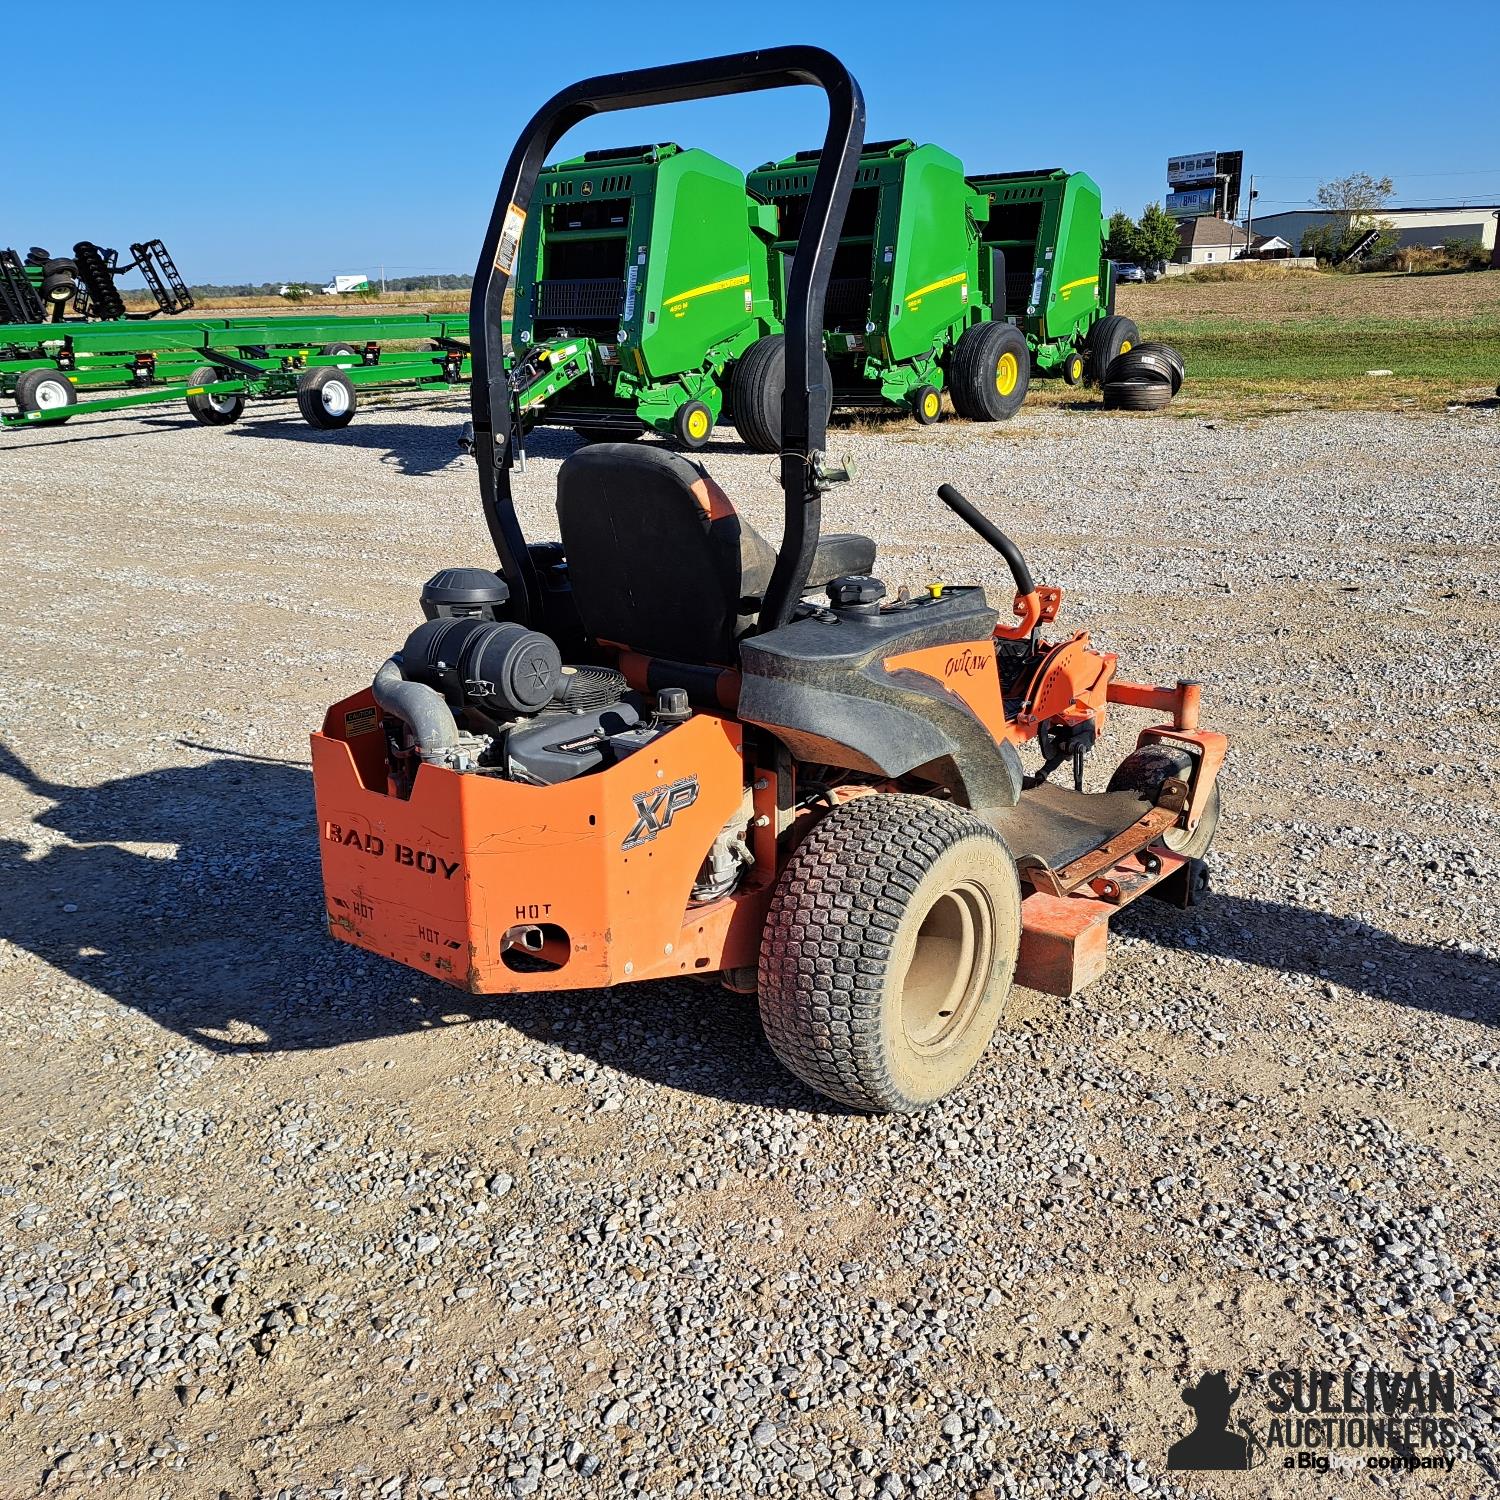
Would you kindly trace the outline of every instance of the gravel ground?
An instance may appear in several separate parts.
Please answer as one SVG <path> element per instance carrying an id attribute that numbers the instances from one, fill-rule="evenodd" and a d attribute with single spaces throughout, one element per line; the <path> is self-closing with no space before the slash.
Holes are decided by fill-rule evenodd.
<path id="1" fill-rule="evenodd" d="M 863 1119 L 824 1105 L 776 1069 L 748 1003 L 691 984 L 479 1002 L 324 937 L 305 739 L 328 702 L 359 686 L 416 621 L 418 586 L 439 564 L 487 561 L 472 466 L 456 456 L 457 405 L 369 405 L 344 434 L 316 434 L 281 409 L 214 431 L 166 417 L 90 422 L 0 439 L 8 584 L 0 907 L 0 1493 L 132 1496 L 899 1496 L 1496 1493 L 1497 1085 L 1500 1081 L 1495 653 L 1500 644 L 1500 420 L 1492 406 L 1438 416 L 1308 415 L 1243 426 L 1040 409 L 1004 428 L 863 426 L 835 434 L 860 476 L 829 499 L 827 526 L 874 534 L 888 583 L 1002 576 L 931 495 L 948 478 L 986 506 L 1132 676 L 1203 678 L 1207 721 L 1232 735 L 1212 901 L 1186 915 L 1147 902 L 1119 919 L 1109 976 L 1066 1004 L 1034 995 L 960 1095 L 918 1119 Z M 1164 1471 L 1166 1447 L 1189 1429 L 1182 1387 L 1224 1369 L 1261 1411 L 1264 1371 L 1360 1364 L 1457 1372 L 1459 1460 L 1449 1475 L 1285 1475 L 1275 1460 L 1252 1481 Z M 711 467 L 753 520 L 777 532 L 769 461 L 716 443 Z M 573 439 L 541 433 L 520 486 L 532 533 L 547 534 L 554 471 Z"/>

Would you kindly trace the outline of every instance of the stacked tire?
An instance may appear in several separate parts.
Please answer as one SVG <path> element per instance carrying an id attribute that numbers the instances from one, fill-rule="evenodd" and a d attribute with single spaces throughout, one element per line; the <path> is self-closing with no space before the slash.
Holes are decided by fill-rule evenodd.
<path id="1" fill-rule="evenodd" d="M 1157 411 L 1167 406 L 1180 389 L 1185 377 L 1185 367 L 1180 355 L 1170 345 L 1149 342 L 1135 344 L 1128 350 L 1115 356 L 1106 368 L 1102 382 L 1104 403 L 1107 409 L 1134 411 Z"/>

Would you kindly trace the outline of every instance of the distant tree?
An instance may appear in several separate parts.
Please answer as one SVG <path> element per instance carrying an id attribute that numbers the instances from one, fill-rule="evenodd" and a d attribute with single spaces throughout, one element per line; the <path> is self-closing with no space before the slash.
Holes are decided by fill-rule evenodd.
<path id="1" fill-rule="evenodd" d="M 1130 263 L 1136 262 L 1140 247 L 1139 231 L 1135 222 L 1129 215 L 1117 210 L 1109 219 L 1105 251 L 1108 258 L 1116 261 Z"/>
<path id="2" fill-rule="evenodd" d="M 1342 263 L 1351 251 L 1373 227 L 1381 230 L 1376 239 L 1362 254 L 1358 264 L 1367 268 L 1380 264 L 1388 259 L 1396 243 L 1395 227 L 1379 216 L 1396 189 L 1389 176 L 1378 179 L 1361 172 L 1321 183 L 1315 195 L 1317 204 L 1331 215 L 1329 222 L 1303 232 L 1300 252 L 1334 264 Z"/>
<path id="3" fill-rule="evenodd" d="M 1180 240 L 1178 222 L 1167 214 L 1158 201 L 1147 205 L 1136 228 L 1136 239 L 1140 261 L 1147 265 L 1174 260 L 1179 252 Z"/>

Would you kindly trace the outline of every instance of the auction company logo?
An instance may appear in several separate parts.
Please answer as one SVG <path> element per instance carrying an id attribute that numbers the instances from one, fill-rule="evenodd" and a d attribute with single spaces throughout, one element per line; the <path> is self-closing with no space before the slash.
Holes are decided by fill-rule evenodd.
<path id="1" fill-rule="evenodd" d="M 1404 1471 L 1451 1470 L 1457 1459 L 1456 1381 L 1452 1370 L 1402 1371 L 1369 1368 L 1344 1370 L 1275 1370 L 1263 1377 L 1246 1377 L 1263 1389 L 1265 1416 L 1258 1425 L 1242 1408 L 1233 1428 L 1230 1411 L 1246 1392 L 1244 1382 L 1231 1389 L 1226 1372 L 1208 1372 L 1180 1395 L 1195 1417 L 1193 1429 L 1168 1448 L 1168 1470 L 1248 1469 L 1270 1463 L 1281 1468 L 1321 1472 L 1362 1468 Z"/>

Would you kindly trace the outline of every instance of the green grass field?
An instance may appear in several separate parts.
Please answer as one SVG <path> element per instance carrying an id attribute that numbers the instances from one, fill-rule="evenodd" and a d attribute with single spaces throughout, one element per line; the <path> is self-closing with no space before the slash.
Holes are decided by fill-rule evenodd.
<path id="1" fill-rule="evenodd" d="M 1201 281 L 1177 278 L 1120 288 L 1119 310 L 1136 319 L 1146 336 L 1175 345 L 1188 363 L 1189 382 L 1173 409 L 1189 415 L 1205 408 L 1256 412 L 1310 407 L 1432 407 L 1493 397 L 1500 375 L 1500 272 L 1405 276 L 1376 274 L 1346 275 L 1293 272 L 1239 280 Z M 1389 370 L 1388 376 L 1369 376 L 1371 370 Z"/>

